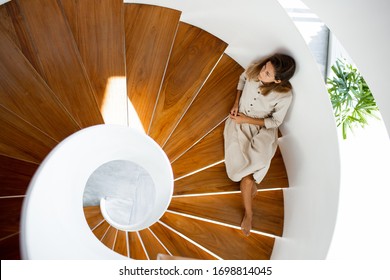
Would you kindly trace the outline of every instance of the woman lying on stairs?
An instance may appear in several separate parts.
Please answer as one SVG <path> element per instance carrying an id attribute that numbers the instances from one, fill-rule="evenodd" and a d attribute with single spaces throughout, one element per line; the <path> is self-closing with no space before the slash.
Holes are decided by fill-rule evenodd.
<path id="1" fill-rule="evenodd" d="M 257 186 L 264 178 L 270 166 L 271 161 L 277 148 L 278 128 L 282 123 L 292 100 L 292 86 L 289 81 L 295 71 L 295 62 L 292 57 L 282 54 L 275 54 L 252 65 L 240 76 L 235 101 L 225 125 L 224 133 L 225 149 L 225 162 L 227 173 L 230 179 L 236 182 L 240 182 L 240 187 L 245 211 L 241 226 L 243 233 L 248 237 L 252 228 L 252 219 L 253 215 L 252 202 L 257 193 Z"/>

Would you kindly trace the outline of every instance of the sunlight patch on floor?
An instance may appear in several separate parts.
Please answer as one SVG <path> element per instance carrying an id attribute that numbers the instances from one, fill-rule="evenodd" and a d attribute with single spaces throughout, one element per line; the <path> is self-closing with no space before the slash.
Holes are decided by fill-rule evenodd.
<path id="1" fill-rule="evenodd" d="M 122 76 L 113 76 L 108 79 L 107 82 L 104 99 L 101 108 L 102 115 L 106 124 L 115 124 L 128 126 L 136 129 L 144 133 L 145 131 L 136 111 L 133 105 L 129 99 L 127 95 L 126 81 L 126 77 Z"/>

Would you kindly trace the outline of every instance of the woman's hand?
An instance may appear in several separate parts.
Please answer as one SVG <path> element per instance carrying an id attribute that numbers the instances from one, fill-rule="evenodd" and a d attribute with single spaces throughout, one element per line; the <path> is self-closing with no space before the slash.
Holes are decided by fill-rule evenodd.
<path id="1" fill-rule="evenodd" d="M 232 108 L 230 112 L 231 115 L 233 116 L 237 116 L 239 109 L 238 103 L 235 103 Z"/>
<path id="2" fill-rule="evenodd" d="M 231 114 L 230 117 L 236 124 L 243 124 L 247 123 L 248 124 L 252 124 L 257 125 L 263 127 L 265 126 L 265 123 L 263 118 L 253 118 L 241 113 L 237 113 L 237 115 L 235 116 Z"/>
<path id="3" fill-rule="evenodd" d="M 249 123 L 249 121 L 251 118 L 241 113 L 237 113 L 236 115 L 231 114 L 230 117 L 231 119 L 235 121 L 235 123 L 240 124 Z"/>

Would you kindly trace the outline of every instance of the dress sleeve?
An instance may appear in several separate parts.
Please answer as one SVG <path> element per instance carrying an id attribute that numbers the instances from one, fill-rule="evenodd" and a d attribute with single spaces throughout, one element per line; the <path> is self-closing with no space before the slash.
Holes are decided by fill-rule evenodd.
<path id="1" fill-rule="evenodd" d="M 292 94 L 290 91 L 289 93 L 285 93 L 285 96 L 279 100 L 270 116 L 264 119 L 264 124 L 267 129 L 271 128 L 275 128 L 279 127 L 282 123 L 284 119 L 292 100 Z"/>
<path id="2" fill-rule="evenodd" d="M 244 72 L 240 75 L 239 80 L 237 87 L 237 90 L 243 90 L 247 79 L 246 73 Z"/>

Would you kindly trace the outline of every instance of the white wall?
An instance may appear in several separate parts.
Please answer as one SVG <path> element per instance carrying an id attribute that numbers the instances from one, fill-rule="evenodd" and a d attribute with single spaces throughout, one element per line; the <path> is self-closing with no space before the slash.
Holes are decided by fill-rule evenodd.
<path id="1" fill-rule="evenodd" d="M 340 207 L 334 236 L 327 259 L 389 259 L 390 241 L 388 237 L 390 233 L 390 206 L 389 202 L 390 192 L 390 178 L 388 174 L 388 166 L 390 166 L 390 141 L 389 137 L 390 127 L 390 97 L 387 84 L 390 72 L 388 65 L 390 61 L 390 33 L 388 29 L 390 25 L 390 18 L 387 14 L 390 10 L 390 2 L 386 0 L 364 1 L 349 0 L 337 1 L 303 0 L 329 27 L 344 47 L 366 80 L 378 104 L 385 125 L 373 120 L 366 129 L 358 129 L 355 135 L 350 135 L 346 141 L 340 141 L 343 164 L 342 182 L 340 193 Z"/>
<path id="2" fill-rule="evenodd" d="M 340 41 L 354 61 L 370 88 L 376 100 L 389 133 L 390 131 L 390 97 L 388 83 L 390 72 L 388 65 L 390 61 L 390 19 L 389 15 L 390 9 L 390 1 L 386 0 L 330 0 L 326 1 L 316 0 L 302 0 L 305 4 L 323 20 Z"/>
<path id="3" fill-rule="evenodd" d="M 284 137 L 280 144 L 287 169 L 291 188 L 285 191 L 285 222 L 284 237 L 276 240 L 272 259 L 325 259 L 332 237 L 336 219 L 339 189 L 339 160 L 337 136 L 332 110 L 321 75 L 307 46 L 291 20 L 277 1 L 269 0 L 165 0 L 145 1 L 125 1 L 127 2 L 148 3 L 182 10 L 182 21 L 195 25 L 217 36 L 229 44 L 226 53 L 245 67 L 254 59 L 280 50 L 293 55 L 297 62 L 297 72 L 292 82 L 294 86 L 294 101 L 282 131 Z"/>

